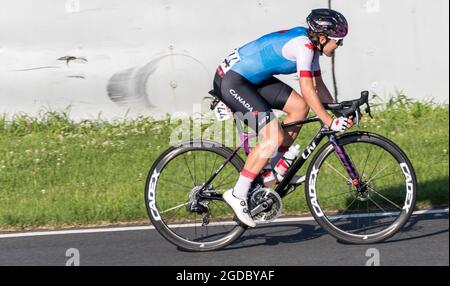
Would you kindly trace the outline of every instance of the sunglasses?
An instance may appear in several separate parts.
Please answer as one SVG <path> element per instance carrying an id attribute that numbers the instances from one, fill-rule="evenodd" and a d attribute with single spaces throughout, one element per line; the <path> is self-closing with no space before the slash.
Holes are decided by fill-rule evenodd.
<path id="1" fill-rule="evenodd" d="M 329 40 L 332 39 L 336 41 L 336 44 L 338 47 L 343 46 L 343 39 L 341 38 L 337 38 L 329 37 Z"/>

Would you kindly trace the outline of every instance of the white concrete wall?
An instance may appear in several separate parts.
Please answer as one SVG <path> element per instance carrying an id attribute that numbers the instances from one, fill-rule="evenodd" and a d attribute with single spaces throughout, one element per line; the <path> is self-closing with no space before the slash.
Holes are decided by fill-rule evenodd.
<path id="1" fill-rule="evenodd" d="M 180 111 L 192 112 L 192 104 L 200 102 L 210 88 L 215 67 L 230 50 L 269 32 L 305 24 L 304 19 L 312 8 L 326 7 L 328 0 L 298 0 L 133 0 L 129 1 L 111 0 L 0 0 L 0 113 L 26 112 L 34 115 L 41 109 L 60 110 L 70 106 L 72 118 L 96 118 L 100 112 L 104 118 L 143 115 L 158 115 Z M 449 16 L 447 0 L 355 0 L 351 1 L 333 0 L 333 7 L 345 13 L 351 25 L 350 33 L 336 59 L 339 94 L 341 99 L 356 98 L 362 89 L 370 89 L 383 94 L 393 93 L 396 88 L 404 89 L 410 97 L 448 102 Z M 322 58 L 321 63 L 325 80 L 332 88 L 330 59 Z M 79 60 L 66 63 L 57 59 L 67 55 L 86 58 L 87 62 Z M 282 76 L 290 85 L 298 86 L 292 76 Z"/>
<path id="2" fill-rule="evenodd" d="M 333 0 L 333 7 L 343 12 L 350 21 L 351 27 L 350 33 L 344 47 L 340 52 L 336 60 L 336 71 L 339 84 L 339 93 L 346 97 L 350 96 L 362 89 L 368 89 L 383 95 L 394 94 L 396 89 L 404 90 L 408 97 L 425 100 L 433 99 L 437 102 L 448 102 L 449 88 L 449 1 L 443 0 L 363 0 L 355 1 Z"/>

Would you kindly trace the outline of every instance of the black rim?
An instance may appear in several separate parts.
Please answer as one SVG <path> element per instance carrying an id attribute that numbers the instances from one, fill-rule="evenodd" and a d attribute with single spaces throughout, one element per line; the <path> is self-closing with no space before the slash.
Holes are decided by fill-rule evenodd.
<path id="1" fill-rule="evenodd" d="M 153 174 L 149 174 L 149 178 L 146 188 L 146 201 L 151 220 L 160 232 L 173 243 L 183 248 L 198 249 L 206 249 L 231 242 L 237 236 L 243 232 L 243 228 L 232 220 L 234 214 L 225 202 L 213 200 L 207 203 L 206 208 L 199 204 L 200 209 L 189 204 L 203 184 L 222 163 L 229 152 L 225 152 L 219 148 L 191 147 L 174 148 L 174 149 L 163 156 L 153 168 Z M 222 193 L 229 185 L 234 184 L 243 165 L 238 159 L 233 158 L 232 162 L 228 163 L 211 184 L 207 192 L 213 192 Z M 164 193 L 177 196 L 181 201 L 171 201 L 169 206 L 164 203 Z M 158 210 L 158 215 L 153 214 L 149 198 L 152 187 L 155 191 L 154 208 Z M 201 227 L 207 212 L 209 216 L 209 224 Z M 160 174 L 155 185 L 151 185 L 155 172 Z M 184 173 L 174 172 L 171 168 L 184 169 Z M 173 178 L 169 178 L 164 174 L 174 174 L 178 174 Z M 178 217 L 187 217 L 187 219 L 174 219 Z M 236 178 L 230 175 L 233 171 Z M 191 209 L 198 209 L 197 213 Z M 213 155 L 210 159 L 207 155 Z M 155 219 L 159 215 L 160 219 Z"/>
<path id="2" fill-rule="evenodd" d="M 385 141 L 378 138 L 362 136 L 357 140 L 350 139 L 342 140 L 344 148 L 360 173 L 365 186 L 358 190 L 350 183 L 348 177 L 336 156 L 331 145 L 321 150 L 314 162 L 313 168 L 320 169 L 317 173 L 317 178 L 313 180 L 314 186 L 307 184 L 308 202 L 315 217 L 333 232 L 343 236 L 355 239 L 368 240 L 382 236 L 388 236 L 396 232 L 406 221 L 413 211 L 415 200 L 415 176 L 410 164 L 405 155 L 392 145 Z M 331 176 L 333 184 L 330 192 L 324 191 Z M 317 197 L 316 202 L 312 199 L 314 192 Z M 410 193 L 408 189 L 408 183 L 412 183 Z M 338 176 L 341 183 L 336 183 Z M 410 207 L 405 211 L 405 205 Z"/>

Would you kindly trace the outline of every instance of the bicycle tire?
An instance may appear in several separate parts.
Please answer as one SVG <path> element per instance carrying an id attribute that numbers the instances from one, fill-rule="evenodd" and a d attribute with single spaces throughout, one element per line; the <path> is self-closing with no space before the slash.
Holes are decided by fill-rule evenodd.
<path id="1" fill-rule="evenodd" d="M 326 196 L 320 198 L 317 190 L 318 181 L 322 167 L 331 154 L 335 153 L 333 145 L 329 142 L 323 146 L 313 158 L 307 172 L 307 177 L 305 187 L 305 193 L 308 206 L 312 214 L 317 222 L 323 229 L 336 238 L 341 241 L 353 244 L 369 244 L 383 241 L 391 237 L 399 231 L 405 224 L 413 213 L 416 199 L 417 187 L 416 175 L 413 167 L 410 161 L 404 152 L 394 143 L 388 139 L 377 134 L 366 132 L 354 132 L 337 137 L 337 142 L 346 149 L 350 149 L 351 144 L 369 144 L 368 148 L 374 146 L 381 148 L 379 157 L 381 158 L 384 151 L 393 157 L 391 165 L 395 165 L 394 159 L 398 163 L 404 178 L 398 180 L 404 180 L 406 188 L 403 207 L 397 211 L 393 212 L 387 212 L 375 202 L 375 197 L 385 198 L 387 206 L 391 203 L 393 208 L 398 208 L 402 205 L 395 203 L 384 195 L 382 195 L 380 190 L 374 185 L 369 187 L 369 184 L 375 184 L 375 177 L 367 179 L 368 191 L 364 196 L 351 190 L 348 192 L 351 196 L 349 202 L 353 197 L 353 202 L 358 201 L 358 205 L 366 202 L 367 206 L 367 213 L 360 213 L 356 212 L 351 215 L 345 215 L 334 210 L 330 210 L 325 207 L 327 198 Z M 371 219 L 376 220 L 384 216 L 394 218 L 393 214 L 399 214 L 388 227 L 374 233 L 365 234 L 352 233 L 348 230 L 342 228 L 348 228 L 353 225 L 355 220 L 365 219 L 369 221 L 369 225 Z M 380 208 L 381 212 L 370 213 L 370 203 Z M 341 227 L 335 226 L 336 222 L 343 219 L 349 221 Z M 391 191 L 392 188 L 385 188 L 399 198 L 402 198 L 402 194 Z M 371 152 L 362 156 L 367 156 L 366 165 Z M 365 231 L 370 230 L 365 224 Z M 330 221 L 332 217 L 335 221 Z M 331 165 L 330 170 L 334 169 Z M 385 177 L 392 176 L 387 174 Z"/>
<path id="2" fill-rule="evenodd" d="M 238 223 L 225 235 L 213 241 L 203 242 L 192 241 L 181 236 L 172 230 L 170 226 L 162 219 L 158 209 L 157 199 L 158 191 L 158 177 L 167 165 L 178 156 L 186 153 L 200 150 L 214 153 L 224 158 L 224 160 L 232 155 L 232 150 L 218 143 L 204 140 L 200 141 L 196 140 L 182 143 L 177 146 L 171 147 L 167 150 L 155 161 L 148 174 L 145 187 L 145 202 L 148 215 L 156 230 L 165 238 L 170 242 L 182 250 L 200 252 L 217 250 L 225 247 L 233 242 L 243 234 L 247 227 Z M 239 173 L 244 166 L 244 162 L 238 154 L 237 154 L 229 161 Z"/>

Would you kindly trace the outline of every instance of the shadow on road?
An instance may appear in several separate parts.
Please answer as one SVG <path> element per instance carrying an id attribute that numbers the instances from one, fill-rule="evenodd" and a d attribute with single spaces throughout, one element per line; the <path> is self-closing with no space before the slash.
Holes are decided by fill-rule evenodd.
<path id="1" fill-rule="evenodd" d="M 244 235 L 227 248 L 218 251 L 223 251 L 262 246 L 266 246 L 291 243 L 297 243 L 318 238 L 324 235 L 328 235 L 325 231 L 316 224 L 289 223 L 287 224 L 280 224 L 261 226 L 251 230 L 251 233 Z M 396 235 L 384 242 L 378 244 L 394 243 L 404 241 L 424 238 L 445 233 L 449 231 L 448 222 L 448 213 L 436 214 L 414 215 L 407 223 Z M 439 226 L 437 230 L 435 225 L 421 224 L 422 222 L 435 220 L 447 220 L 446 224 Z M 348 243 L 337 241 L 341 244 L 348 244 Z"/>
<path id="2" fill-rule="evenodd" d="M 284 224 L 263 225 L 249 231 L 251 233 L 244 235 L 237 240 L 230 246 L 219 251 L 234 250 L 244 248 L 255 247 L 265 245 L 267 246 L 274 245 L 292 243 L 297 243 L 314 239 L 326 234 L 320 227 L 316 225 L 297 223 L 290 223 Z"/>
<path id="3" fill-rule="evenodd" d="M 392 238 L 382 243 L 384 244 L 410 240 L 423 238 L 441 234 L 444 233 L 449 232 L 449 224 L 448 226 L 449 213 L 443 214 L 416 215 L 415 214 L 400 231 L 399 233 Z M 440 230 L 432 229 L 434 230 L 428 229 L 427 225 L 418 225 L 419 222 L 428 221 L 431 220 L 447 220 L 446 224 L 442 226 Z"/>

